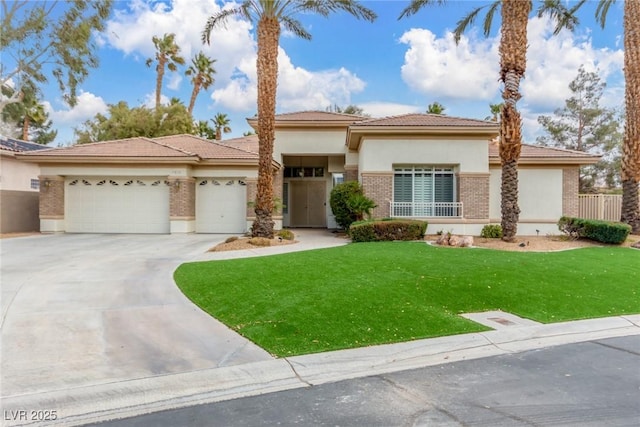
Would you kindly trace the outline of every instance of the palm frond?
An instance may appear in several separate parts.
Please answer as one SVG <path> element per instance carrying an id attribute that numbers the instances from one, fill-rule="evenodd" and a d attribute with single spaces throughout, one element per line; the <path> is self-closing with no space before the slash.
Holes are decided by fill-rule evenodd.
<path id="1" fill-rule="evenodd" d="M 609 10 L 611 6 L 617 0 L 600 0 L 596 9 L 596 14 L 595 12 L 597 22 L 604 28 L 606 23 L 606 18 Z M 626 1 L 632 1 L 628 0 Z"/>
<path id="2" fill-rule="evenodd" d="M 249 6 L 245 2 L 239 7 L 232 9 L 226 9 L 219 12 L 213 15 L 208 18 L 204 29 L 201 34 L 201 40 L 203 44 L 210 44 L 210 34 L 213 29 L 219 26 L 225 26 L 228 19 L 233 16 L 241 16 L 248 17 L 246 8 Z"/>
<path id="3" fill-rule="evenodd" d="M 306 40 L 310 40 L 312 38 L 310 33 L 304 29 L 304 27 L 301 22 L 288 15 L 284 15 L 280 17 L 280 22 L 283 27 L 297 36 Z"/>
<path id="4" fill-rule="evenodd" d="M 561 0 L 545 0 L 538 9 L 537 16 L 540 17 L 546 15 L 550 16 L 553 21 L 555 21 L 554 35 L 557 35 L 561 30 L 565 28 L 571 31 L 573 31 L 579 23 L 576 13 L 579 8 L 587 1 L 585 0 L 580 0 L 569 10 Z"/>
<path id="5" fill-rule="evenodd" d="M 454 39 L 457 45 L 460 40 L 463 33 L 471 26 L 472 26 L 481 10 L 488 6 L 484 5 L 474 9 L 456 23 L 456 27 L 454 31 Z"/>
<path id="6" fill-rule="evenodd" d="M 443 5 L 445 2 L 445 0 L 411 0 L 410 4 L 403 10 L 398 18 L 398 20 L 415 14 L 425 7 L 432 4 Z"/>
<path id="7" fill-rule="evenodd" d="M 489 37 L 491 31 L 493 20 L 494 15 L 496 11 L 501 4 L 501 1 L 496 1 L 490 5 L 485 16 L 483 23 L 483 33 L 485 37 Z"/>

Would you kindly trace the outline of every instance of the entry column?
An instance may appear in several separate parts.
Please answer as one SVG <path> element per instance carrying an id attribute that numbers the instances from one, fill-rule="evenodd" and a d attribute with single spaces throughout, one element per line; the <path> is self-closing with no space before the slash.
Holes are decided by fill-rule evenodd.
<path id="1" fill-rule="evenodd" d="M 191 177 L 179 177 L 171 176 L 167 178 L 170 188 L 170 208 L 169 212 L 170 218 L 170 234 L 183 233 L 193 233 L 195 229 L 195 179 Z"/>
<path id="2" fill-rule="evenodd" d="M 54 175 L 41 175 L 39 178 L 40 187 L 39 192 L 39 207 L 40 229 L 41 233 L 56 233 L 65 231 L 65 177 Z"/>

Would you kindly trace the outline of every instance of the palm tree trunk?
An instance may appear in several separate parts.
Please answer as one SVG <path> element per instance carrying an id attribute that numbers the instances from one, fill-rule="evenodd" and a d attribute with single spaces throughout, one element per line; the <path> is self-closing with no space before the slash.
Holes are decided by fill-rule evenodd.
<path id="1" fill-rule="evenodd" d="M 222 132 L 222 128 L 219 126 L 217 126 L 215 130 L 215 137 L 216 141 L 220 141 L 221 140 Z"/>
<path id="2" fill-rule="evenodd" d="M 29 132 L 30 120 L 29 118 L 26 114 L 23 120 L 22 139 L 24 141 L 28 141 L 29 139 Z"/>
<path id="3" fill-rule="evenodd" d="M 259 163 L 257 190 L 255 209 L 256 218 L 252 226 L 252 236 L 259 237 L 273 238 L 274 232 L 274 223 L 272 219 L 273 203 L 273 172 L 272 167 L 275 133 L 274 129 L 278 65 L 277 61 L 280 27 L 278 19 L 269 17 L 262 17 L 258 23 L 257 31 L 258 35 L 257 69 L 258 83 L 258 107 Z"/>
<path id="4" fill-rule="evenodd" d="M 195 101 L 199 92 L 200 88 L 200 84 L 197 82 L 198 83 L 194 83 L 194 86 L 192 92 L 188 109 L 188 112 L 191 116 L 195 103 Z"/>
<path id="5" fill-rule="evenodd" d="M 162 58 L 158 58 L 158 63 L 156 69 L 157 73 L 156 88 L 155 109 L 158 110 L 160 106 L 161 98 L 161 90 L 164 71 L 165 62 Z"/>
<path id="6" fill-rule="evenodd" d="M 623 189 L 621 221 L 632 226 L 633 233 L 640 234 L 640 226 L 639 187 L 640 179 L 640 49 L 640 2 L 629 0 L 624 2 L 624 46 L 625 98 L 626 118 L 625 131 L 623 140 L 622 173 L 622 185 Z"/>
<path id="7" fill-rule="evenodd" d="M 501 224 L 503 232 L 503 240 L 510 242 L 515 240 L 520 211 L 518 204 L 518 161 L 520 156 L 522 140 L 521 127 L 521 117 L 516 107 L 516 103 L 521 97 L 519 90 L 520 81 L 524 76 L 526 66 L 527 32 L 528 17 L 531 7 L 531 1 L 513 0 L 503 0 L 502 7 L 502 34 L 499 48 L 500 56 L 500 78 L 504 85 L 502 96 L 505 102 L 501 111 L 500 138 L 500 153 L 502 169 L 501 186 Z"/>

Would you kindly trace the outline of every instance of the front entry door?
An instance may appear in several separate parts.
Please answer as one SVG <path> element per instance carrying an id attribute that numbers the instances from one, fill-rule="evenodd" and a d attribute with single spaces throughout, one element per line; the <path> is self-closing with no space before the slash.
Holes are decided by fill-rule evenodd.
<path id="1" fill-rule="evenodd" d="M 326 227 L 326 183 L 323 181 L 291 181 L 289 185 L 291 186 L 291 227 Z"/>

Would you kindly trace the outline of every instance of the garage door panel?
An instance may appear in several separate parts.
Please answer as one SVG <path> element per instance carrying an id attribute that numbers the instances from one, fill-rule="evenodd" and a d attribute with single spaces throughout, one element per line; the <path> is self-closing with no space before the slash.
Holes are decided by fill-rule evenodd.
<path id="1" fill-rule="evenodd" d="M 203 233 L 244 233 L 246 229 L 246 186 L 244 181 L 232 178 L 224 178 L 206 179 L 198 179 L 196 185 L 196 232 Z"/>
<path id="2" fill-rule="evenodd" d="M 169 218 L 169 188 L 162 179 L 154 178 L 116 178 L 102 177 L 98 178 L 75 178 L 67 180 L 65 197 L 66 201 L 65 212 L 67 231 L 72 232 L 116 233 L 168 233 L 170 229 Z"/>

